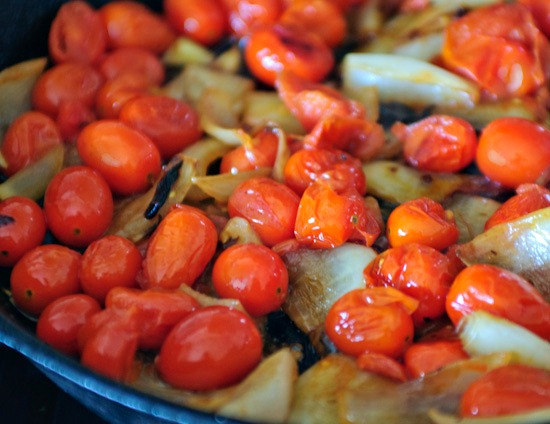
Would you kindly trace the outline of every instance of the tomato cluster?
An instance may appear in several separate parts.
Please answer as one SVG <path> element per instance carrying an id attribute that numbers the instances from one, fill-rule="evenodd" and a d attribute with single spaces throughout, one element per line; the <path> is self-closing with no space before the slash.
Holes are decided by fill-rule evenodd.
<path id="1" fill-rule="evenodd" d="M 363 270 L 364 287 L 347 292 L 330 307 L 322 329 L 337 350 L 356 359 L 358 368 L 400 381 L 418 378 L 468 357 L 455 331 L 463 317 L 479 309 L 507 319 L 550 341 L 550 305 L 530 282 L 506 269 L 482 264 L 466 266 L 455 254 L 461 232 L 457 220 L 444 201 L 422 196 L 387 206 L 370 196 L 363 165 L 376 158 L 397 157 L 409 167 L 432 176 L 476 170 L 486 184 L 507 198 L 485 223 L 485 231 L 549 206 L 550 129 L 527 118 L 500 117 L 478 131 L 465 119 L 440 113 L 412 122 L 395 122 L 386 128 L 369 118 L 365 105 L 324 82 L 335 69 L 334 48 L 341 46 L 350 32 L 349 15 L 362 1 L 204 0 L 164 0 L 164 14 L 156 13 L 141 4 L 122 0 L 110 2 L 96 10 L 83 0 L 65 2 L 54 19 L 49 36 L 50 67 L 40 75 L 32 91 L 33 110 L 22 114 L 7 128 L 0 150 L 2 173 L 7 179 L 30 166 L 56 145 L 72 151 L 76 157 L 51 179 L 40 202 L 19 195 L 0 201 L 0 266 L 10 269 L 10 291 L 16 307 L 37 318 L 37 337 L 96 371 L 128 383 L 137 377 L 137 351 L 152 352 L 159 377 L 176 388 L 201 391 L 221 388 L 241 382 L 263 358 L 262 319 L 283 306 L 293 285 L 283 258 L 286 251 L 333 249 L 350 242 L 373 248 L 376 256 Z M 133 199 L 156 199 L 152 185 L 168 173 L 172 158 L 204 137 L 200 113 L 188 102 L 160 94 L 167 77 L 161 56 L 182 34 L 205 46 L 214 46 L 228 36 L 242 40 L 242 57 L 249 72 L 262 89 L 271 88 L 302 128 L 305 134 L 287 134 L 274 123 L 239 130 L 247 135 L 241 145 L 227 147 L 209 172 L 229 179 L 250 172 L 254 176 L 231 186 L 225 201 L 182 199 L 151 219 L 151 231 L 135 241 L 112 232 L 113 218 L 125 208 L 149 206 Z M 479 8 L 455 19 L 445 30 L 441 64 L 477 83 L 488 99 L 544 94 L 548 84 L 548 22 L 532 14 L 541 7 L 535 0 Z M 524 390 L 508 409 L 493 411 L 498 399 L 508 396 L 507 390 L 493 388 L 497 400 L 478 397 L 490 385 L 508 386 L 520 372 L 546 391 L 532 405 L 548 403 L 548 375 L 540 370 L 509 367 L 488 375 L 470 387 L 462 399 L 461 413 L 471 416 L 478 407 L 486 415 L 521 411 L 529 402 Z M 244 241 L 238 235 L 221 242 L 226 223 L 244 219 L 253 237 Z M 482 61 L 483 46 L 495 44 L 500 56 Z M 401 10 L 425 7 L 419 2 L 404 2 Z M 514 86 L 513 69 L 526 77 Z M 272 169 L 267 177 L 253 171 Z M 484 26 L 488 18 L 500 24 Z"/>

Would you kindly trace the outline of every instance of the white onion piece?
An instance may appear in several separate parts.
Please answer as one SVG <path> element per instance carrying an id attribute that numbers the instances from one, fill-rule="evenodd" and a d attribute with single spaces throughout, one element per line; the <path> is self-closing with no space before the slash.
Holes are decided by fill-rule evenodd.
<path id="1" fill-rule="evenodd" d="M 181 36 L 176 39 L 163 54 L 162 58 L 162 62 L 167 65 L 174 66 L 181 66 L 193 63 L 206 64 L 212 62 L 214 59 L 214 54 L 205 47 L 189 38 Z"/>
<path id="2" fill-rule="evenodd" d="M 445 203 L 445 207 L 453 212 L 456 223 L 459 230 L 459 236 L 458 243 L 465 243 L 470 241 L 484 231 L 484 227 L 487 220 L 499 207 L 501 203 L 495 200 L 481 196 L 457 193 Z"/>
<path id="3" fill-rule="evenodd" d="M 258 234 L 252 227 L 250 223 L 247 219 L 240 217 L 231 217 L 228 221 L 220 233 L 219 238 L 220 241 L 225 244 L 230 242 L 234 242 L 237 244 L 244 244 L 248 243 L 259 244 L 263 244 Z"/>
<path id="4" fill-rule="evenodd" d="M 414 107 L 425 107 L 433 105 L 463 106 L 472 107 L 479 101 L 479 90 L 476 85 L 459 76 L 427 62 L 414 58 L 392 54 L 351 53 L 345 56 L 342 65 L 342 78 L 344 87 L 348 90 L 368 86 L 377 86 L 380 101 L 384 103 L 397 102 Z"/>
<path id="5" fill-rule="evenodd" d="M 394 48 L 392 53 L 394 54 L 411 57 L 420 60 L 429 62 L 441 53 L 443 42 L 443 32 L 436 32 L 416 37 Z"/>
<path id="6" fill-rule="evenodd" d="M 305 132 L 302 126 L 297 119 L 291 112 L 276 92 L 272 91 L 262 91 L 255 90 L 246 93 L 244 100 L 244 107 L 242 120 L 244 124 L 253 128 L 259 128 L 266 125 L 271 125 L 275 123 L 286 132 L 294 134 L 304 134 Z"/>
<path id="7" fill-rule="evenodd" d="M 495 316 L 484 311 L 476 311 L 462 318 L 458 327 L 459 335 L 464 349 L 469 355 L 474 356 L 484 355 L 501 352 L 513 353 L 516 360 L 523 364 L 550 370 L 550 344 L 538 336 L 523 327 L 503 318 Z"/>

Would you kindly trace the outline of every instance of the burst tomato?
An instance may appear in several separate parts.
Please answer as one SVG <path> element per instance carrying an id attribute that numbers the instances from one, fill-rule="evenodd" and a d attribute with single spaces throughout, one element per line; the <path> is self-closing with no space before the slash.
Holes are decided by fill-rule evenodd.
<path id="1" fill-rule="evenodd" d="M 428 374 L 454 362 L 468 358 L 468 354 L 463 349 L 460 340 L 440 340 L 421 342 L 412 344 L 404 353 L 404 364 L 409 376 L 413 378 L 421 378 Z"/>

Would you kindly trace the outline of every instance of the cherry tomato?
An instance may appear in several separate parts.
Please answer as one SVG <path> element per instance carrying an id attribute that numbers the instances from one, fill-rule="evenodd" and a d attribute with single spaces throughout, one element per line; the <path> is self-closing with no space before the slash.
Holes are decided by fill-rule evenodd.
<path id="1" fill-rule="evenodd" d="M 81 255 L 77 252 L 61 245 L 49 244 L 35 247 L 26 253 L 14 266 L 10 278 L 12 296 L 16 304 L 27 313 L 39 315 L 49 303 L 60 297 L 79 292 L 80 288 L 78 273 Z"/>
<path id="2" fill-rule="evenodd" d="M 170 211 L 162 220 L 151 237 L 148 244 L 143 265 L 144 269 L 145 286 L 149 287 L 176 288 L 183 284 L 191 286 L 204 270 L 216 251 L 218 237 L 216 228 L 212 221 L 200 210 L 190 206 L 180 205 Z"/>
<path id="3" fill-rule="evenodd" d="M 485 224 L 485 231 L 496 225 L 503 223 L 512 221 L 530 213 L 550 206 L 550 190 L 547 189 L 537 184 L 522 184 L 516 188 L 516 194 L 502 204 L 489 218 Z"/>
<path id="4" fill-rule="evenodd" d="M 172 44 L 175 39 L 175 34 L 167 21 L 143 4 L 132 1 L 120 0 L 107 3 L 98 10 L 100 14 L 107 32 L 107 36 L 108 46 L 112 49 L 123 47 L 137 47 L 146 49 L 156 54 L 161 54 Z"/>
<path id="5" fill-rule="evenodd" d="M 323 119 L 332 116 L 342 116 L 356 118 L 364 118 L 365 114 L 364 107 L 359 103 L 344 97 L 342 93 L 328 86 L 309 81 L 297 73 L 285 71 L 279 73 L 275 83 L 275 87 L 279 95 L 307 132 L 310 132 Z"/>
<path id="6" fill-rule="evenodd" d="M 458 239 L 459 232 L 452 212 L 445 210 L 441 204 L 427 197 L 423 197 L 405 202 L 395 208 L 389 215 L 386 226 L 386 235 L 391 246 L 395 247 L 410 243 L 417 243 L 426 245 L 438 250 L 442 250 L 456 243 Z"/>
<path id="7" fill-rule="evenodd" d="M 462 317 L 478 310 L 483 310 L 511 321 L 526 328 L 543 338 L 550 340 L 550 305 L 530 283 L 515 273 L 492 265 L 482 264 L 476 264 L 468 267 L 459 273 L 452 284 L 447 297 L 446 304 L 447 314 L 456 326 Z"/>
<path id="8" fill-rule="evenodd" d="M 111 52 L 104 57 L 98 67 L 100 71 L 106 80 L 111 80 L 121 75 L 130 73 L 143 75 L 148 77 L 152 85 L 160 85 L 164 82 L 165 76 L 165 70 L 160 58 L 150 51 L 142 48 L 129 47 L 125 48 L 119 48 Z"/>
<path id="9" fill-rule="evenodd" d="M 545 61 L 550 48 L 548 41 L 536 25 L 528 8 L 519 3 L 503 3 L 473 10 L 446 26 L 442 54 L 443 63 L 452 70 L 473 80 L 493 98 L 504 98 L 530 94 L 546 83 L 548 66 Z"/>
<path id="10" fill-rule="evenodd" d="M 458 172 L 474 162 L 477 145 L 477 138 L 474 127 L 466 120 L 448 115 L 433 115 L 409 125 L 398 122 L 392 126 L 391 131 L 403 144 L 403 153 L 406 161 L 415 168 L 425 171 L 436 172 Z"/>
<path id="11" fill-rule="evenodd" d="M 411 316 L 399 302 L 377 304 L 372 290 L 369 291 L 369 296 L 373 297 L 374 301 L 365 299 L 364 290 L 356 289 L 345 294 L 330 308 L 325 321 L 325 330 L 329 338 L 341 352 L 354 356 L 358 356 L 367 351 L 386 355 L 392 358 L 398 358 L 412 342 L 414 334 L 414 326 Z"/>
<path id="12" fill-rule="evenodd" d="M 46 224 L 45 217 L 41 208 L 36 202 L 28 198 L 19 196 L 15 196 L 0 202 L 0 245 L 2 246 L 0 250 L 0 266 L 7 267 L 11 267 L 27 252 L 42 243 L 46 232 Z"/>
<path id="13" fill-rule="evenodd" d="M 48 185 L 44 198 L 44 210 L 48 227 L 56 238 L 64 244 L 75 247 L 83 247 L 102 236 L 107 229 L 112 219 L 114 207 L 111 190 L 103 177 L 96 171 L 89 167 L 77 165 L 65 168 L 56 174 Z"/>
<path id="14" fill-rule="evenodd" d="M 114 194 L 128 195 L 144 191 L 151 186 L 153 181 L 159 174 L 161 170 L 161 157 L 158 149 L 148 136 L 119 121 L 113 120 L 100 120 L 90 124 L 83 129 L 77 140 L 77 146 L 78 152 L 84 163 L 98 171 L 105 179 Z"/>
<path id="15" fill-rule="evenodd" d="M 163 158 L 168 159 L 199 139 L 202 134 L 199 115 L 192 107 L 182 101 L 166 96 L 144 96 L 128 101 L 122 108 L 118 117 L 121 121 L 145 134 L 155 143 Z"/>
<path id="16" fill-rule="evenodd" d="M 300 77 L 310 81 L 319 82 L 325 78 L 334 66 L 334 58 L 332 52 L 326 44 L 315 35 L 300 29 L 279 24 L 255 30 L 250 36 L 244 50 L 244 61 L 253 75 L 265 84 L 273 86 L 279 73 L 284 70 L 291 71 Z"/>
<path id="17" fill-rule="evenodd" d="M 156 359 L 156 367 L 162 379 L 174 387 L 190 390 L 210 390 L 225 387 L 239 382 L 251 371 L 255 368 L 262 358 L 262 341 L 261 336 L 253 321 L 245 314 L 235 309 L 231 309 L 221 306 L 209 306 L 191 313 L 176 325 L 168 335 L 162 346 L 159 354 Z"/>
<path id="18" fill-rule="evenodd" d="M 254 244 L 238 244 L 230 247 L 222 252 L 215 262 L 212 272 L 212 281 L 217 293 L 223 298 L 231 298 L 240 300 L 246 311 L 253 316 L 265 315 L 278 309 L 286 298 L 288 287 L 288 273 L 283 261 L 275 252 L 265 246 Z"/>
<path id="19" fill-rule="evenodd" d="M 59 129 L 54 121 L 48 116 L 40 112 L 34 111 L 29 111 L 18 116 L 10 125 L 7 130 L 0 148 L 0 152 L 7 163 L 7 167 L 4 171 L 8 176 L 13 174 L 33 163 L 39 159 L 52 147 L 62 143 L 62 138 Z"/>
<path id="20" fill-rule="evenodd" d="M 240 184 L 233 192 L 229 198 L 227 207 L 230 218 L 237 216 L 247 219 L 262 241 L 266 246 L 271 247 L 294 236 L 294 225 L 300 199 L 290 188 L 269 178 L 253 178 Z"/>
<path id="21" fill-rule="evenodd" d="M 98 92 L 96 98 L 95 107 L 98 117 L 105 119 L 114 119 L 118 117 L 122 108 L 128 101 L 138 97 L 150 95 L 154 86 L 151 83 L 150 77 L 143 74 L 130 73 L 120 75 L 108 81 L 102 85 Z"/>
<path id="22" fill-rule="evenodd" d="M 479 139 L 479 143 L 476 154 L 476 161 L 481 172 L 491 179 L 509 188 L 514 188 L 524 183 L 535 183 L 550 167 L 550 131 L 541 125 L 524 118 L 508 117 L 494 120 L 484 128 Z"/>
<path id="23" fill-rule="evenodd" d="M 347 32 L 347 23 L 343 13 L 331 0 L 310 0 L 294 2 L 285 10 L 279 21 L 290 26 L 296 26 L 302 28 L 319 36 L 329 47 L 333 48 L 339 45 L 343 42 Z"/>
<path id="24" fill-rule="evenodd" d="M 222 158 L 220 165 L 220 173 L 236 173 L 242 171 L 257 169 L 263 167 L 272 167 L 275 162 L 278 150 L 279 138 L 273 129 L 269 127 L 264 127 L 250 139 L 250 143 L 241 145 L 225 154 Z"/>
<path id="25" fill-rule="evenodd" d="M 451 272 L 451 262 L 445 255 L 430 247 L 415 243 L 411 243 L 386 250 L 377 256 L 374 261 L 369 264 L 365 270 L 365 276 L 370 277 L 367 281 L 371 286 L 393 287 L 420 301 L 418 309 L 412 314 L 417 327 L 426 320 L 434 319 L 443 315 L 445 311 L 445 300 L 454 276 Z"/>
<path id="26" fill-rule="evenodd" d="M 75 0 L 62 5 L 58 11 L 50 27 L 48 42 L 50 56 L 56 63 L 77 62 L 88 64 L 93 64 L 97 62 L 106 50 L 106 32 L 99 14 L 85 1 Z"/>
<path id="27" fill-rule="evenodd" d="M 304 148 L 334 148 L 346 151 L 362 161 L 369 161 L 381 150 L 385 143 L 385 135 L 382 126 L 376 123 L 363 118 L 358 118 L 350 116 L 330 115 L 322 118 L 314 127 L 310 133 L 304 137 Z"/>
<path id="28" fill-rule="evenodd" d="M 306 188 L 318 180 L 332 180 L 343 181 L 357 190 L 359 194 L 364 195 L 367 189 L 365 176 L 362 170 L 362 164 L 358 159 L 342 151 L 335 149 L 301 149 L 291 155 L 286 164 L 284 170 L 284 183 L 301 196 Z"/>
<path id="29" fill-rule="evenodd" d="M 266 27 L 275 24 L 278 20 L 283 10 L 283 6 L 281 0 L 221 0 L 227 12 L 229 25 L 232 32 L 240 37 L 246 36 L 252 32 L 257 28 Z"/>
<path id="30" fill-rule="evenodd" d="M 375 211 L 368 207 L 363 198 L 354 188 L 345 188 L 345 181 L 336 181 L 338 187 L 333 188 L 334 184 L 323 181 L 317 181 L 308 187 L 304 192 L 300 201 L 295 222 L 295 237 L 299 242 L 312 248 L 333 248 L 341 245 L 347 241 L 357 241 L 369 246 L 377 239 L 381 231 Z"/>
<path id="31" fill-rule="evenodd" d="M 226 12 L 220 0 L 163 0 L 163 6 L 168 21 L 177 32 L 184 35 L 201 44 L 209 46 L 220 41 L 227 32 L 227 21 Z"/>
<path id="32" fill-rule="evenodd" d="M 88 124 L 96 120 L 97 118 L 93 108 L 86 105 L 78 100 L 67 100 L 60 103 L 56 121 L 57 126 L 64 142 L 71 145 L 75 143 L 82 129 Z"/>
<path id="33" fill-rule="evenodd" d="M 364 371 L 377 374 L 400 382 L 404 382 L 408 380 L 405 368 L 402 364 L 392 357 L 383 354 L 367 351 L 359 355 L 356 360 L 358 368 Z"/>
<path id="34" fill-rule="evenodd" d="M 463 349 L 460 340 L 437 340 L 439 341 L 421 342 L 412 344 L 404 353 L 404 362 L 408 375 L 413 378 L 422 378 L 427 374 L 457 361 L 467 359 L 468 355 Z"/>
<path id="35" fill-rule="evenodd" d="M 80 333 L 90 331 L 82 347 L 81 358 L 81 363 L 91 369 L 103 375 L 121 382 L 131 382 L 136 378 L 137 372 L 134 363 L 137 350 L 139 334 L 136 321 L 131 314 L 123 314 L 118 311 L 110 310 L 103 310 L 89 319 L 87 323 L 82 326 L 77 336 L 80 337 Z M 101 324 L 92 325 L 93 331 L 88 330 L 88 323 L 93 321 L 102 314 Z"/>
<path id="36" fill-rule="evenodd" d="M 116 287 L 109 291 L 105 302 L 106 308 L 112 308 L 123 311 L 133 311 L 138 324 L 139 332 L 139 348 L 147 350 L 155 350 L 160 348 L 171 329 L 187 315 L 200 307 L 199 302 L 186 293 L 178 289 L 169 289 L 155 288 L 144 290 L 122 287 Z"/>
<path id="37" fill-rule="evenodd" d="M 102 304 L 103 304 L 108 293 L 113 287 L 133 287 L 137 286 L 137 275 L 142 266 L 142 257 L 140 252 L 136 246 L 129 240 L 123 237 L 116 235 L 108 235 L 90 243 L 83 253 L 80 269 L 80 279 L 82 290 Z"/>
<path id="38" fill-rule="evenodd" d="M 547 409 L 550 404 L 550 371 L 521 364 L 510 364 L 490 371 L 472 383 L 463 394 L 460 403 L 460 415 L 466 417 L 492 417 L 517 414 L 539 409 Z"/>
<path id="39" fill-rule="evenodd" d="M 36 326 L 36 333 L 38 338 L 62 352 L 69 355 L 76 355 L 79 351 L 77 340 L 77 335 L 79 330 L 89 318 L 99 312 L 101 308 L 98 302 L 93 298 L 85 294 L 73 294 L 58 298 L 50 303 L 41 313 Z"/>
<path id="40" fill-rule="evenodd" d="M 94 105 L 96 95 L 103 83 L 103 78 L 99 72 L 89 65 L 73 62 L 69 62 L 56 65 L 44 72 L 38 79 L 34 86 L 32 94 L 32 101 L 34 108 L 55 118 L 59 110 L 60 104 L 65 101 L 79 101 L 90 108 Z"/>

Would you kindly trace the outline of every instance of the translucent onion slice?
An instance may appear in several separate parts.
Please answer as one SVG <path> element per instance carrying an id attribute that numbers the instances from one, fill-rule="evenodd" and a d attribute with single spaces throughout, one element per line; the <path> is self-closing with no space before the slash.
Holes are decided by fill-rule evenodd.
<path id="1" fill-rule="evenodd" d="M 255 90 L 247 93 L 244 99 L 244 107 L 242 120 L 244 125 L 254 128 L 258 128 L 267 125 L 277 124 L 280 128 L 289 133 L 302 135 L 305 133 L 303 127 L 280 98 L 276 92 L 260 91 Z"/>
<path id="2" fill-rule="evenodd" d="M 395 47 L 392 52 L 394 54 L 411 57 L 420 60 L 429 62 L 438 56 L 441 52 L 443 44 L 443 32 L 434 32 L 414 38 L 406 42 Z"/>
<path id="3" fill-rule="evenodd" d="M 527 365 L 550 370 L 550 343 L 541 338 L 523 327 L 503 318 L 495 316 L 484 311 L 476 311 L 462 318 L 459 324 L 458 331 L 464 349 L 470 356 L 476 356 L 502 352 L 512 353 L 517 361 Z"/>
<path id="4" fill-rule="evenodd" d="M 435 105 L 462 106 L 472 107 L 479 101 L 479 90 L 476 85 L 459 76 L 432 64 L 418 59 L 392 54 L 360 53 L 349 53 L 345 57 L 342 64 L 342 78 L 344 87 L 348 90 L 358 89 L 365 86 L 376 86 L 381 103 L 397 102 L 414 107 L 425 107 Z"/>
<path id="5" fill-rule="evenodd" d="M 536 410 L 523 413 L 513 414 L 496 417 L 485 417 L 481 418 L 467 417 L 459 417 L 452 415 L 443 413 L 440 411 L 434 409 L 429 412 L 430 419 L 436 424 L 516 424 L 520 423 L 525 424 L 547 424 L 550 420 L 550 407 L 548 408 Z"/>
<path id="6" fill-rule="evenodd" d="M 252 227 L 249 221 L 241 217 L 234 217 L 229 219 L 227 223 L 220 233 L 219 238 L 222 243 L 225 244 L 229 243 L 242 244 L 246 243 L 263 244 L 258 234 Z"/>
<path id="7" fill-rule="evenodd" d="M 550 235 L 550 207 L 531 213 L 513 221 L 496 225 L 478 236 L 471 241 L 458 247 L 457 254 L 466 264 L 483 263 L 491 264 L 505 268 L 517 273 L 533 283 L 545 298 L 550 301 Z"/>
<path id="8" fill-rule="evenodd" d="M 43 196 L 50 181 L 54 176 L 58 172 L 62 169 L 64 161 L 65 150 L 63 145 L 58 145 L 53 147 L 38 160 L 14 174 L 0 185 L 0 200 L 15 196 L 22 196 L 31 198 L 38 201 Z"/>
<path id="9" fill-rule="evenodd" d="M 163 63 L 170 66 L 182 66 L 193 63 L 206 64 L 212 62 L 214 59 L 214 54 L 208 49 L 187 37 L 182 37 L 177 38 L 165 52 L 162 57 Z"/>
<path id="10" fill-rule="evenodd" d="M 275 126 L 272 131 L 277 135 L 278 139 L 277 153 L 273 167 L 272 176 L 276 181 L 280 182 L 284 182 L 284 170 L 287 162 L 291 154 L 286 134 L 282 128 Z"/>
<path id="11" fill-rule="evenodd" d="M 376 252 L 372 248 L 354 244 L 345 244 L 337 248 L 324 250 L 300 249 L 282 254 L 282 258 L 286 265 L 289 273 L 289 292 L 287 298 L 282 307 L 285 312 L 301 330 L 308 334 L 322 326 L 329 309 L 342 295 L 354 289 L 365 287 L 363 276 L 363 269 L 376 257 Z"/>

